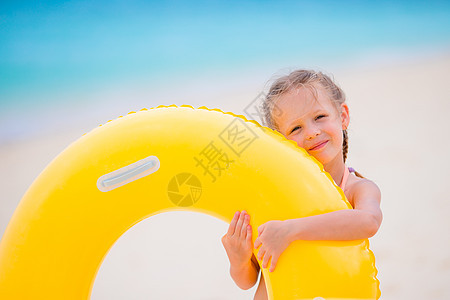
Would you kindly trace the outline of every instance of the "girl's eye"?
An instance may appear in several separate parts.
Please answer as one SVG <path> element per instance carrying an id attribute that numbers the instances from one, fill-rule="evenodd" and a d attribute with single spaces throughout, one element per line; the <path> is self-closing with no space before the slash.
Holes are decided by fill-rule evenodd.
<path id="1" fill-rule="evenodd" d="M 320 116 L 319 114 L 316 118 L 316 120 L 326 117 L 326 115 L 322 114 Z"/>
<path id="2" fill-rule="evenodd" d="M 299 126 L 297 126 L 295 127 L 291 130 L 291 134 L 292 133 L 298 129 L 302 128 Z"/>

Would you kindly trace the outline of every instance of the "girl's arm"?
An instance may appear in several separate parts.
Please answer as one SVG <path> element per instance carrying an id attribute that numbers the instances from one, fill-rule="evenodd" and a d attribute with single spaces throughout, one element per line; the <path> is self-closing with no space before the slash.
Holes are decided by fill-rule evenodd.
<path id="1" fill-rule="evenodd" d="M 222 242 L 228 256 L 230 263 L 230 274 L 232 278 L 239 287 L 246 290 L 254 286 L 258 279 L 259 269 L 258 263 L 252 252 L 252 234 L 251 225 L 249 225 L 250 220 L 250 216 L 244 211 L 241 212 L 237 211 L 234 216 L 230 224 L 227 233 L 222 238 Z"/>
<path id="2" fill-rule="evenodd" d="M 231 263 L 230 268 L 230 274 L 233 280 L 241 289 L 245 290 L 249 289 L 254 286 L 258 279 L 259 271 L 259 265 L 255 257 L 253 255 L 251 259 L 246 264 L 242 265 L 236 265 Z"/>
<path id="3" fill-rule="evenodd" d="M 374 236 L 380 227 L 382 220 L 382 213 L 380 208 L 381 194 L 379 189 L 376 184 L 368 180 L 364 180 L 355 184 L 354 191 L 354 210 L 341 210 L 319 215 L 296 219 L 286 221 L 291 229 L 291 240 L 350 240 L 365 239 Z"/>
<path id="4" fill-rule="evenodd" d="M 270 259 L 272 259 L 270 271 L 274 270 L 278 259 L 281 254 L 293 240 L 352 240 L 363 239 L 371 237 L 377 232 L 382 220 L 382 215 L 380 207 L 381 195 L 380 191 L 376 184 L 368 180 L 364 180 L 355 184 L 353 201 L 355 206 L 353 210 L 341 210 L 319 215 L 283 221 L 270 221 L 261 225 L 258 229 L 259 235 L 254 244 L 255 249 L 261 246 L 257 256 L 262 262 L 262 267 L 266 268 Z"/>

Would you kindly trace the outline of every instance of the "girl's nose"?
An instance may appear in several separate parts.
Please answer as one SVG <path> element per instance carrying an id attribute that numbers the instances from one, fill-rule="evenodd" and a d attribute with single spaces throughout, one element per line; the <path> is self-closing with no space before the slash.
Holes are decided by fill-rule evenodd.
<path id="1" fill-rule="evenodd" d="M 320 134 L 320 128 L 317 126 L 312 125 L 314 126 L 309 126 L 305 131 L 307 141 L 312 139 Z"/>

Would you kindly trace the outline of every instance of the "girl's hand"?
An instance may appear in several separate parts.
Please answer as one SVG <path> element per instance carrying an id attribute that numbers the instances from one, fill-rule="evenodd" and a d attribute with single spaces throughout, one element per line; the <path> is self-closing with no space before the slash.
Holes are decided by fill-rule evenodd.
<path id="1" fill-rule="evenodd" d="M 227 232 L 222 238 L 222 243 L 226 251 L 229 258 L 231 264 L 238 267 L 243 266 L 249 263 L 251 259 L 252 255 L 252 232 L 251 225 L 249 225 L 250 217 L 245 211 L 241 212 L 237 211 L 234 216 L 231 222 Z"/>
<path id="2" fill-rule="evenodd" d="M 292 241 L 292 236 L 290 228 L 287 221 L 270 221 L 265 223 L 258 227 L 258 232 L 259 236 L 255 241 L 254 248 L 257 249 L 261 245 L 257 256 L 259 260 L 262 260 L 262 267 L 267 268 L 270 258 L 271 260 L 270 272 L 274 271 L 278 260 L 281 254 L 289 245 Z"/>

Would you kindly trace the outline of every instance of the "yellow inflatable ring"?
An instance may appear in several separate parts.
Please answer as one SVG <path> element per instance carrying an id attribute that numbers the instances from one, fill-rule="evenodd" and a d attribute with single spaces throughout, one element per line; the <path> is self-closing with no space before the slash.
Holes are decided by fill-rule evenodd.
<path id="1" fill-rule="evenodd" d="M 252 217 L 253 238 L 256 239 L 258 226 L 270 220 L 296 218 L 351 208 L 341 189 L 337 187 L 319 163 L 293 142 L 285 139 L 282 135 L 245 118 L 215 109 L 168 106 L 161 106 L 157 108 L 128 114 L 93 130 L 72 144 L 50 163 L 30 187 L 18 206 L 5 232 L 0 245 L 0 299 L 88 299 L 98 270 L 108 251 L 119 237 L 135 224 L 155 214 L 177 210 L 188 210 L 209 214 L 229 223 L 237 210 L 247 210 Z M 275 272 L 263 271 L 270 299 L 378 299 L 380 294 L 373 254 L 369 249 L 368 239 L 351 241 L 297 241 L 291 244 L 280 258 Z"/>

